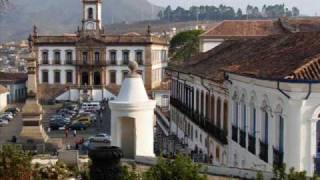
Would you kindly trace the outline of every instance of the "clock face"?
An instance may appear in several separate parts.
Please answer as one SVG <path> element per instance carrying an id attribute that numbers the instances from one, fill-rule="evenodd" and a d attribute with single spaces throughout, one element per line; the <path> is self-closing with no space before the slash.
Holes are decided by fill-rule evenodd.
<path id="1" fill-rule="evenodd" d="M 89 30 L 94 30 L 95 29 L 94 24 L 93 22 L 88 22 L 86 25 L 86 29 Z"/>

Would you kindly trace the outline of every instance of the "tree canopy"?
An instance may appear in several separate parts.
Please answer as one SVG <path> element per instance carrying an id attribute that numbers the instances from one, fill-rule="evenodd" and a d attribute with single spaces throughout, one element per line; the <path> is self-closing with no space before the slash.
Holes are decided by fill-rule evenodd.
<path id="1" fill-rule="evenodd" d="M 178 7 L 174 10 L 169 6 L 162 11 L 159 12 L 158 16 L 161 20 L 174 21 L 178 21 L 201 20 L 214 20 L 237 19 L 251 19 L 272 18 L 276 18 L 286 16 L 286 17 L 299 16 L 300 13 L 298 8 L 294 7 L 291 9 L 287 8 L 284 4 L 264 5 L 260 10 L 257 6 L 248 5 L 244 14 L 241 9 L 235 10 L 233 7 L 220 4 L 218 7 L 214 6 L 193 6 L 188 9 L 185 9 L 181 7 Z"/>
<path id="2" fill-rule="evenodd" d="M 170 42 L 170 48 L 169 50 L 171 59 L 176 63 L 178 63 L 187 59 L 199 53 L 199 46 L 200 41 L 199 36 L 205 31 L 201 30 L 189 30 L 191 31 L 187 31 L 181 32 L 174 36 Z"/>

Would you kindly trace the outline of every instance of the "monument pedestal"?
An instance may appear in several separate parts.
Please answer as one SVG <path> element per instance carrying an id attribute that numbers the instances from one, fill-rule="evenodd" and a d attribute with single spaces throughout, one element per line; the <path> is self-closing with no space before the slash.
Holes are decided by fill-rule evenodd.
<path id="1" fill-rule="evenodd" d="M 40 144 L 44 144 L 48 141 L 48 137 L 42 126 L 42 106 L 38 103 L 36 99 L 27 99 L 25 106 L 22 109 L 22 113 L 23 125 L 19 140 L 22 144 L 35 145 Z"/>

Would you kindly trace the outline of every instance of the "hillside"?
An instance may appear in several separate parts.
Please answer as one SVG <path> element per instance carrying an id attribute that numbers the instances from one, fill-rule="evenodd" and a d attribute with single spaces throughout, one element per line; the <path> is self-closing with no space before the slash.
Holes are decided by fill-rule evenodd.
<path id="1" fill-rule="evenodd" d="M 81 0 L 12 0 L 10 9 L 0 16 L 0 42 L 15 40 L 19 40 L 26 37 L 31 31 L 33 23 L 37 25 L 41 34 L 50 34 L 54 33 L 57 34 L 65 32 L 74 32 L 79 24 L 80 26 L 82 15 L 82 7 Z M 153 5 L 146 0 L 103 0 L 103 21 L 105 24 L 113 22 L 128 22 L 151 19 L 154 18 L 161 8 Z"/>

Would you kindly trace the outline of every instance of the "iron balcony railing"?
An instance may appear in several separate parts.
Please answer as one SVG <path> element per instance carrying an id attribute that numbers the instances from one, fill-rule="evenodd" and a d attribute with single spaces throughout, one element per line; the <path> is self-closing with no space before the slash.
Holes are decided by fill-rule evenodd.
<path id="1" fill-rule="evenodd" d="M 253 154 L 255 154 L 256 150 L 256 145 L 255 147 L 256 140 L 257 139 L 253 136 L 249 134 L 248 135 L 248 150 Z"/>
<path id="2" fill-rule="evenodd" d="M 277 149 L 278 148 L 273 147 L 273 162 L 274 166 L 281 167 L 283 164 L 283 155 L 284 153 Z"/>
<path id="3" fill-rule="evenodd" d="M 263 142 L 260 140 L 260 153 L 259 155 L 260 159 L 261 159 L 266 162 L 268 163 L 268 144 Z"/>
<path id="4" fill-rule="evenodd" d="M 238 142 L 238 129 L 239 131 L 238 127 L 237 127 L 233 125 L 232 126 L 232 140 L 236 142 Z"/>
<path id="5" fill-rule="evenodd" d="M 89 61 L 77 60 L 76 62 L 75 60 L 75 65 L 80 66 L 106 66 L 107 64 L 107 62 L 106 61 L 102 61 L 101 59 L 101 61 L 97 61 L 93 60 L 94 61 Z"/>
<path id="6" fill-rule="evenodd" d="M 246 148 L 246 132 L 242 130 L 240 130 L 240 145 L 244 148 Z"/>
<path id="7" fill-rule="evenodd" d="M 202 129 L 213 137 L 218 140 L 223 144 L 227 144 L 227 134 L 221 129 L 217 126 L 209 122 L 208 118 L 204 117 L 204 116 L 197 112 L 193 111 L 191 107 L 189 107 L 184 103 L 175 98 L 171 97 L 170 100 L 170 104 L 187 116 L 191 121 L 197 125 Z"/>

